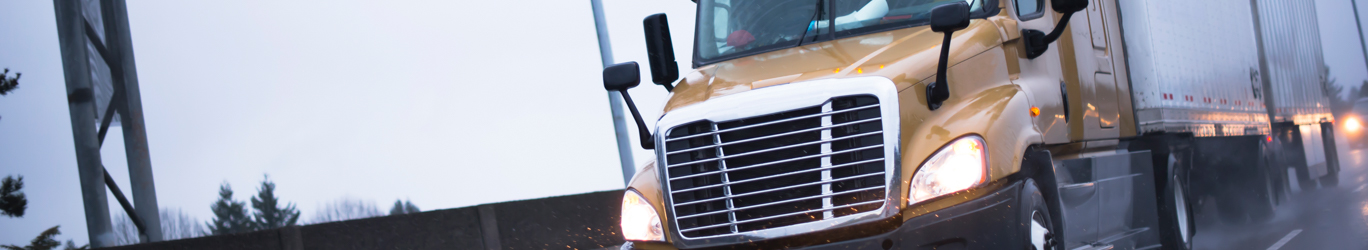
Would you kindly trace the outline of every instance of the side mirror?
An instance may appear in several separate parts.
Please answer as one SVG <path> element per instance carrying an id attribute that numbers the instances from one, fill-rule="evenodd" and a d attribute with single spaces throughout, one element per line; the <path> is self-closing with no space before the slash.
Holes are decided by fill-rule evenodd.
<path id="1" fill-rule="evenodd" d="M 1023 41 L 1026 48 L 1027 58 L 1034 59 L 1044 54 L 1048 49 L 1048 45 L 1058 39 L 1062 34 L 1064 29 L 1070 21 L 1073 14 L 1087 8 L 1090 0 L 1051 0 L 1052 9 L 1062 14 L 1057 25 L 1048 35 L 1041 31 L 1028 29 L 1023 30 Z"/>
<path id="2" fill-rule="evenodd" d="M 1087 6 L 1089 1 L 1087 0 L 1051 0 L 1053 10 L 1060 13 L 1071 13 L 1080 11 L 1084 10 Z"/>
<path id="3" fill-rule="evenodd" d="M 672 83 L 679 78 L 678 66 L 675 58 L 669 29 L 666 14 L 660 13 L 646 17 L 643 22 L 650 68 L 652 77 L 652 81 L 656 84 L 664 86 L 668 91 L 672 91 Z"/>
<path id="4" fill-rule="evenodd" d="M 629 94 L 627 90 L 637 86 L 640 82 L 639 65 L 633 61 L 613 65 L 608 67 L 603 70 L 603 78 L 604 88 L 609 91 L 616 91 L 622 96 L 634 119 L 638 128 L 640 141 L 642 149 L 654 149 L 654 139 L 644 123 L 643 119 Z"/>
<path id="5" fill-rule="evenodd" d="M 926 92 L 929 110 L 937 110 L 945 100 L 950 97 L 948 83 L 946 78 L 949 55 L 953 32 L 967 28 L 970 21 L 969 4 L 963 1 L 958 1 L 934 7 L 930 13 L 930 23 L 931 29 L 935 32 L 943 32 L 944 36 L 938 63 L 937 68 L 936 81 L 927 85 Z"/>
<path id="6" fill-rule="evenodd" d="M 964 29 L 969 25 L 970 19 L 969 6 L 967 2 L 960 1 L 938 6 L 932 9 L 930 13 L 930 23 L 931 29 L 935 32 L 952 32 Z"/>
<path id="7" fill-rule="evenodd" d="M 640 81 L 639 65 L 635 62 L 627 62 L 613 65 L 608 67 L 603 70 L 603 80 L 604 88 L 609 91 L 623 91 L 638 86 Z"/>

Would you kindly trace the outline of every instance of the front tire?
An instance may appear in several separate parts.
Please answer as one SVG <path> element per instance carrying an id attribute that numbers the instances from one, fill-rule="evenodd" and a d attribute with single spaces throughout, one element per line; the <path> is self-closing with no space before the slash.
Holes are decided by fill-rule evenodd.
<path id="1" fill-rule="evenodd" d="M 1019 218 L 1022 223 L 1021 234 L 1025 235 L 1025 249 L 1030 250 L 1053 250 L 1062 249 L 1061 245 L 1054 233 L 1056 229 L 1053 225 L 1048 206 L 1044 197 L 1039 188 L 1033 180 L 1027 180 L 1022 190 L 1021 196 L 1021 214 Z"/>

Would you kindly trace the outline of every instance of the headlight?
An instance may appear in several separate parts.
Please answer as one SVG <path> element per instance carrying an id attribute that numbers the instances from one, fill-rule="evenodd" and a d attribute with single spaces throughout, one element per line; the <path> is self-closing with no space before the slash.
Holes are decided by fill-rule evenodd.
<path id="1" fill-rule="evenodd" d="M 909 189 L 909 205 L 976 186 L 984 181 L 986 169 L 986 152 L 982 138 L 975 136 L 966 136 L 953 141 L 939 150 L 917 170 L 912 179 Z"/>
<path id="2" fill-rule="evenodd" d="M 1348 132 L 1357 132 L 1362 129 L 1362 125 L 1359 120 L 1355 117 L 1348 117 L 1344 122 L 1345 130 Z"/>
<path id="3" fill-rule="evenodd" d="M 620 225 L 623 231 L 624 239 L 633 241 L 664 241 L 662 227 L 659 216 L 651 204 L 641 195 L 637 191 L 628 189 L 624 196 L 622 203 L 621 220 Z"/>

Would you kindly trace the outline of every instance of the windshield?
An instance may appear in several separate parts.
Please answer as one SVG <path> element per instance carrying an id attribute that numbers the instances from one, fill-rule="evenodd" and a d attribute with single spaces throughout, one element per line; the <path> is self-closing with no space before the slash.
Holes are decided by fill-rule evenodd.
<path id="1" fill-rule="evenodd" d="M 845 36 L 892 27 L 926 23 L 931 9 L 942 4 L 957 1 L 965 1 L 971 4 L 971 11 L 980 11 L 983 0 L 838 0 L 831 2 L 820 0 L 700 0 L 696 27 L 695 42 L 698 59 L 707 61 L 795 46 L 805 41 L 810 42 L 830 33 L 834 30 L 836 34 Z M 832 19 L 834 13 L 834 27 L 828 26 Z"/>

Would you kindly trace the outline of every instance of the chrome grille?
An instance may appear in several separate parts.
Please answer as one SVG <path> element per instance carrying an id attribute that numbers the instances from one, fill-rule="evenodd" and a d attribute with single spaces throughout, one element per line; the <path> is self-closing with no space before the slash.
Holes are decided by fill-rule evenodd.
<path id="1" fill-rule="evenodd" d="M 721 122 L 699 121 L 674 127 L 666 134 L 664 144 L 667 185 L 678 227 L 685 238 L 732 234 L 818 221 L 878 210 L 882 207 L 886 193 L 883 123 L 878 98 L 867 95 L 834 97 L 822 105 Z"/>

